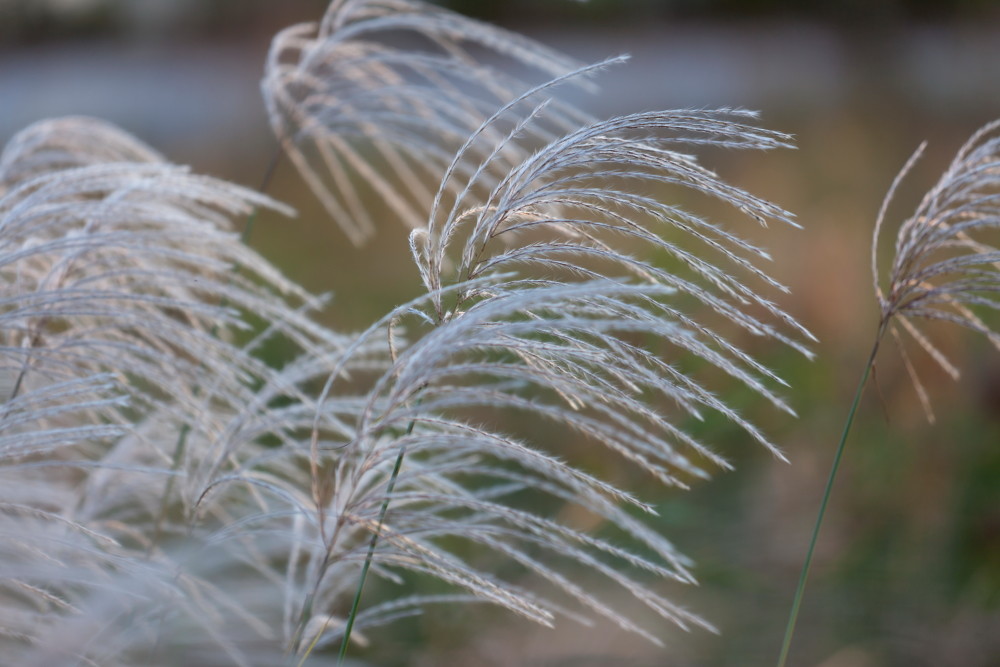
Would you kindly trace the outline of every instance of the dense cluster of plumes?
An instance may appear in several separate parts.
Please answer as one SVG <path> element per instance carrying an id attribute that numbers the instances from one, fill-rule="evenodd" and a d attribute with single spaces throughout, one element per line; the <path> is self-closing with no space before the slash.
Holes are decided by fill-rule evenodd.
<path id="1" fill-rule="evenodd" d="M 772 338 L 806 353 L 807 332 L 763 295 L 780 287 L 754 265 L 768 255 L 720 224 L 673 203 L 675 193 L 720 200 L 753 221 L 790 220 L 786 212 L 722 181 L 688 153 L 703 146 L 764 150 L 788 145 L 788 137 L 749 125 L 753 114 L 737 110 L 649 112 L 599 121 L 550 96 L 562 85 L 592 86 L 589 77 L 610 62 L 586 68 L 525 39 L 411 0 L 335 0 L 320 24 L 290 27 L 275 38 L 262 88 L 280 145 L 349 237 L 359 242 L 375 231 L 365 200 L 378 196 L 407 226 L 423 294 L 354 336 L 330 332 L 312 317 L 325 303 L 290 282 L 233 231 L 256 206 L 292 211 L 263 195 L 177 167 L 121 131 L 94 119 L 66 118 L 34 124 L 9 141 L 0 160 L 0 534 L 0 652 L 14 664 L 276 664 L 293 654 L 321 662 L 342 635 L 364 562 L 383 581 L 431 576 L 452 585 L 449 594 L 410 593 L 363 604 L 355 622 L 362 632 L 439 603 L 489 601 L 544 624 L 597 616 L 658 642 L 656 628 L 636 622 L 575 581 L 581 567 L 628 592 L 655 613 L 684 627 L 708 624 L 666 599 L 649 578 L 692 581 L 688 560 L 635 516 L 652 505 L 557 456 L 552 449 L 603 448 L 675 486 L 727 462 L 681 427 L 709 410 L 722 414 L 780 456 L 767 437 L 707 388 L 682 362 L 689 357 L 791 411 L 769 387 L 780 380 L 731 341 L 734 330 Z M 973 232 L 964 192 L 946 184 L 923 207 L 941 212 L 932 234 Z M 533 508 L 572 506 L 618 529 L 615 541 L 600 538 Z M 522 573 L 516 582 L 477 566 L 477 553 L 507 557 Z M 949 182 L 961 186 L 980 152 L 970 149 Z M 928 314 L 891 295 L 891 313 Z M 511 416 L 535 426 L 526 434 L 505 427 Z M 936 287 L 922 300 L 953 299 L 955 292 Z M 978 281 L 959 258 L 945 265 Z M 498 58 L 525 70 L 525 77 L 509 75 Z M 262 351 L 283 349 L 280 362 Z M 990 198 L 975 211 L 996 210 Z"/>

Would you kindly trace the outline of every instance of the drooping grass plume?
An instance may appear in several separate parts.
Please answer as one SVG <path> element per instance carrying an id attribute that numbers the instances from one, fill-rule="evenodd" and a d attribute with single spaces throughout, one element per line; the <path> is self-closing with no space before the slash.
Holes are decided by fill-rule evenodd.
<path id="1" fill-rule="evenodd" d="M 957 379 L 959 372 L 946 356 L 912 321 L 922 319 L 951 322 L 985 335 L 1000 350 L 1000 336 L 985 314 L 1000 307 L 995 295 L 1000 289 L 1000 251 L 995 242 L 1000 221 L 1000 121 L 983 127 L 963 146 L 939 181 L 924 197 L 913 214 L 900 225 L 896 238 L 894 257 L 884 293 L 878 265 L 878 242 L 888 208 L 897 186 L 923 151 L 922 145 L 901 173 L 886 198 L 876 224 L 872 247 L 872 266 L 875 290 L 883 321 L 898 341 L 904 331 L 950 376 Z M 909 360 L 904 356 L 908 370 L 929 416 L 933 415 L 927 395 Z"/>
<path id="2" fill-rule="evenodd" d="M 467 155 L 461 150 L 446 171 L 427 226 L 411 233 L 413 253 L 428 295 L 386 317 L 361 338 L 391 338 L 394 325 L 404 324 L 411 342 L 397 350 L 395 361 L 357 408 L 355 436 L 328 454 L 314 447 L 314 470 L 335 468 L 334 481 L 315 495 L 326 551 L 315 556 L 314 573 L 339 583 L 347 560 L 370 560 L 383 578 L 400 569 L 431 575 L 547 625 L 578 606 L 656 642 L 658 636 L 579 587 L 565 568 L 585 567 L 624 589 L 656 613 L 684 627 L 706 623 L 650 589 L 628 569 L 692 582 L 686 558 L 628 513 L 628 506 L 653 511 L 646 503 L 552 455 L 550 443 L 515 436 L 496 425 L 515 414 L 584 447 L 605 447 L 667 484 L 683 486 L 689 476 L 704 476 L 703 461 L 726 466 L 724 459 L 681 429 L 678 422 L 712 410 L 724 414 L 777 454 L 764 435 L 682 369 L 684 356 L 693 355 L 790 411 L 766 385 L 777 378 L 712 327 L 699 322 L 692 310 L 713 311 L 732 327 L 775 338 L 807 353 L 796 338 L 809 335 L 757 291 L 779 287 L 752 264 L 767 254 L 720 226 L 640 191 L 685 189 L 726 202 L 752 219 L 789 219 L 785 211 L 724 183 L 680 149 L 705 145 L 765 149 L 787 145 L 785 136 L 744 124 L 750 114 L 730 110 L 655 112 L 595 122 L 550 143 L 514 167 L 481 199 L 475 182 L 543 109 L 535 107 L 511 128 L 508 111 L 523 100 L 515 98 L 464 144 L 473 147 L 494 124 L 503 126 L 481 162 L 466 172 Z M 544 583 L 548 593 L 522 591 L 463 561 L 450 545 L 459 542 L 512 559 Z M 551 498 L 541 505 L 572 503 L 621 530 L 631 548 L 587 535 L 532 510 L 534 496 Z M 337 618 L 320 626 L 331 638 L 304 636 L 303 643 L 321 645 L 340 635 L 344 620 Z M 631 251 L 665 253 L 670 269 L 636 257 Z M 343 401 L 338 377 L 330 379 L 325 400 Z M 334 600 L 320 585 L 310 600 L 310 617 L 318 599 Z M 750 304 L 781 323 L 765 322 L 745 311 Z M 705 260 L 691 242 L 722 258 Z"/>
<path id="3" fill-rule="evenodd" d="M 995 243 L 1000 221 L 1000 120 L 981 127 L 961 148 L 949 167 L 898 228 L 891 268 L 884 288 L 880 269 L 879 242 L 890 205 L 900 184 L 922 153 L 926 144 L 920 146 L 890 186 L 874 226 L 871 257 L 874 290 L 880 313 L 878 328 L 870 354 L 863 371 L 838 444 L 789 615 L 789 619 L 777 665 L 786 665 L 815 548 L 850 430 L 885 334 L 890 333 L 898 344 L 905 366 L 929 420 L 934 421 L 931 401 L 904 347 L 904 333 L 910 337 L 952 378 L 957 379 L 960 372 L 930 338 L 921 331 L 913 320 L 933 320 L 953 323 L 985 335 L 1000 350 L 1000 335 L 991 321 L 1000 305 L 995 296 L 1000 289 L 1000 252 Z"/>
<path id="4" fill-rule="evenodd" d="M 273 41 L 262 86 L 270 122 L 287 154 L 333 218 L 356 244 L 368 238 L 376 228 L 369 209 L 372 197 L 383 201 L 399 221 L 413 228 L 424 226 L 436 185 L 464 141 L 501 106 L 536 84 L 577 69 L 580 64 L 532 40 L 417 0 L 334 0 L 319 24 L 300 24 L 281 31 Z M 554 126 L 565 131 L 588 116 L 568 105 L 556 103 L 549 115 Z M 506 145 L 503 162 L 495 159 L 490 177 L 496 181 L 525 154 L 521 145 Z M 535 131 L 543 138 L 552 136 L 540 124 Z"/>
<path id="5" fill-rule="evenodd" d="M 678 427 L 678 418 L 700 418 L 704 410 L 720 411 L 777 454 L 765 436 L 684 370 L 678 359 L 691 354 L 791 411 L 767 386 L 777 378 L 717 331 L 718 321 L 807 350 L 797 341 L 808 334 L 761 293 L 782 288 L 754 266 L 768 255 L 726 228 L 666 200 L 676 187 L 730 204 L 753 219 L 790 220 L 783 210 L 726 184 L 686 152 L 703 146 L 767 149 L 788 145 L 788 137 L 745 124 L 753 115 L 735 110 L 646 113 L 599 122 L 552 97 L 554 86 L 589 85 L 585 77 L 608 63 L 586 68 L 525 39 L 420 2 L 363 0 L 332 3 L 321 24 L 287 28 L 273 42 L 262 87 L 272 125 L 296 167 L 351 239 L 361 241 L 375 230 L 365 204 L 374 194 L 411 228 L 411 247 L 428 295 L 395 311 L 363 333 L 358 342 L 389 341 L 395 361 L 355 400 L 359 373 L 342 373 L 351 362 L 350 348 L 319 399 L 349 430 L 348 436 L 314 428 L 311 462 L 316 543 L 301 545 L 308 563 L 288 575 L 316 582 L 301 607 L 292 649 L 306 653 L 336 641 L 357 619 L 357 605 L 346 619 L 335 612 L 361 562 L 361 582 L 352 596 L 359 603 L 368 569 L 391 582 L 400 568 L 431 575 L 545 624 L 573 602 L 651 639 L 656 637 L 577 586 L 571 576 L 535 553 L 542 549 L 558 562 L 586 566 L 616 582 L 662 615 L 683 625 L 701 622 L 617 569 L 623 563 L 682 580 L 692 579 L 682 556 L 621 509 L 623 504 L 648 505 L 555 457 L 545 442 L 526 441 L 497 427 L 518 413 L 587 446 L 605 446 L 666 483 L 684 485 L 686 476 L 704 476 L 703 462 L 727 463 Z M 522 507 L 533 494 L 581 505 L 656 555 L 652 560 L 554 523 Z M 548 585 L 553 595 L 522 591 L 463 561 L 450 543 L 473 543 L 460 549 L 503 552 Z M 535 87 L 487 61 L 485 54 L 514 68 L 543 81 Z M 654 252 L 667 258 L 665 266 L 642 258 Z M 699 320 L 698 312 L 712 312 L 717 324 Z"/>

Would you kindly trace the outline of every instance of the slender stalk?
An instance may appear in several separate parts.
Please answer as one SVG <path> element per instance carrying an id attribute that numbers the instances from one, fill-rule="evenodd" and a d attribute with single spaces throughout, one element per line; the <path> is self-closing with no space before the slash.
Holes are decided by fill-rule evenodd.
<path id="1" fill-rule="evenodd" d="M 380 534 L 388 508 L 390 500 L 405 454 L 405 447 L 401 447 L 386 489 L 386 496 L 380 509 L 376 530 L 373 534 L 370 542 L 368 552 L 361 573 L 358 586 L 347 621 L 341 643 L 337 661 L 338 667 L 343 664 L 352 630 L 359 608 L 363 589 L 373 558 L 378 538 Z M 313 642 L 304 654 L 302 660 L 299 664 L 300 667 L 313 649 L 322 633 L 318 633 Z M 408 434 L 413 428 L 413 421 L 408 428 Z"/>
<path id="2" fill-rule="evenodd" d="M 381 506 L 375 531 L 372 535 L 365 561 L 362 568 L 357 589 L 349 613 L 338 654 L 337 665 L 339 667 L 343 664 L 355 620 L 359 610 L 363 589 L 374 557 L 374 553 L 389 506 L 391 495 L 394 489 L 405 455 L 406 447 L 402 446 L 396 460 L 386 488 L 386 496 Z M 302 667 L 314 649 L 325 632 L 329 619 L 315 636 L 297 664 L 297 667 Z M 408 425 L 404 435 L 411 435 L 414 428 L 415 422 L 411 421 Z M 304 627 L 306 620 L 303 616 L 300 633 Z M 297 638 L 293 645 L 297 643 Z"/>
<path id="3" fill-rule="evenodd" d="M 872 371 L 879 348 L 888 320 L 884 317 L 879 326 L 876 338 L 856 390 L 833 461 L 799 579 L 785 632 L 777 667 L 785 667 L 796 626 L 803 596 L 819 534 L 826 512 L 850 431 L 865 388 Z"/>
<path id="4" fill-rule="evenodd" d="M 266 168 L 261 182 L 257 190 L 261 194 L 265 194 L 270 184 L 283 152 L 280 144 L 273 154 Z M 259 209 L 259 207 L 254 207 L 248 218 L 241 236 L 241 240 L 245 245 L 249 245 L 254 225 Z"/>
<path id="5" fill-rule="evenodd" d="M 374 553 L 389 505 L 392 494 L 405 456 L 406 449 L 404 444 L 400 449 L 387 485 L 386 494 L 380 510 L 376 529 L 372 536 L 360 576 L 358 585 L 347 620 L 338 653 L 337 667 L 341 667 L 346 656 L 347 649 L 352 631 L 360 606 L 363 589 L 374 557 Z M 325 626 L 318 632 L 298 663 L 298 667 L 302 666 L 315 647 L 325 630 Z M 390 324 L 389 333 L 391 355 L 394 363 L 396 358 L 392 345 L 392 325 Z M 416 422 L 411 420 L 405 432 L 405 436 L 411 435 Z"/>

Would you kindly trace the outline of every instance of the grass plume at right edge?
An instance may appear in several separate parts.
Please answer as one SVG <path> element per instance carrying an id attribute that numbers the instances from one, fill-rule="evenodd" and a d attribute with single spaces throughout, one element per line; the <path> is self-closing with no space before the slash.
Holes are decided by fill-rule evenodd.
<path id="1" fill-rule="evenodd" d="M 879 268 L 879 241 L 888 210 L 897 188 L 924 151 L 923 145 L 916 151 L 893 182 L 885 198 L 874 227 L 871 254 L 871 265 L 875 295 L 880 309 L 880 319 L 872 350 L 866 363 L 838 443 L 793 600 L 777 664 L 782 667 L 787 663 L 817 541 L 853 422 L 885 335 L 889 334 L 896 343 L 928 420 L 934 422 L 931 402 L 903 343 L 908 336 L 950 376 L 957 380 L 960 372 L 917 326 L 913 320 L 936 320 L 955 324 L 983 334 L 1000 350 L 1000 334 L 988 321 L 1000 307 L 1000 251 L 995 244 L 1000 225 L 1000 120 L 982 127 L 962 147 L 947 170 L 898 229 L 890 274 L 884 291 Z"/>

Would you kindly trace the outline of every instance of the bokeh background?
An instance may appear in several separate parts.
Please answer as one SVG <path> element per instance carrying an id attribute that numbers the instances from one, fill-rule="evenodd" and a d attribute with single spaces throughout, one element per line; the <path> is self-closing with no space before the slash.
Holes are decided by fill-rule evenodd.
<path id="1" fill-rule="evenodd" d="M 780 303 L 819 337 L 813 362 L 778 347 L 745 342 L 793 385 L 786 393 L 801 417 L 793 420 L 745 396 L 734 400 L 783 447 L 793 464 L 779 463 L 720 419 L 695 427 L 738 467 L 686 492 L 667 492 L 621 464 L 587 461 L 658 504 L 658 527 L 696 561 L 700 587 L 674 590 L 674 597 L 718 625 L 721 635 L 662 628 L 666 648 L 653 647 L 604 625 L 591 630 L 567 623 L 550 632 L 487 609 L 438 610 L 380 633 L 358 657 L 379 665 L 771 665 L 776 659 L 798 573 L 843 420 L 872 340 L 877 316 L 869 268 L 870 231 L 885 192 L 901 166 L 923 139 L 930 145 L 890 210 L 891 222 L 904 217 L 974 129 L 1000 116 L 1000 4 L 993 0 L 829 0 L 807 4 L 790 0 L 505 0 L 451 0 L 452 8 L 527 33 L 586 62 L 630 52 L 633 61 L 604 75 L 601 94 L 580 101 L 599 116 L 658 108 L 732 106 L 759 109 L 765 126 L 796 134 L 798 150 L 767 154 L 713 153 L 705 161 L 730 180 L 795 212 L 804 229 L 745 230 L 772 250 L 774 275 L 794 289 Z M 790 663 L 831 667 L 1000 665 L 1000 353 L 967 331 L 932 330 L 965 375 L 954 383 L 917 350 L 909 350 L 931 394 L 937 421 L 929 424 L 894 346 L 884 349 L 847 450 L 807 593 Z M 115 122 L 192 169 L 257 187 L 275 149 L 257 89 L 270 36 L 284 25 L 320 17 L 325 0 L 0 0 L 0 142 L 34 120 L 66 114 L 90 114 Z M 284 163 L 269 185 L 269 193 L 298 207 L 298 219 L 262 218 L 251 243 L 293 277 L 315 291 L 334 291 L 334 304 L 326 316 L 334 327 L 358 329 L 418 291 L 401 229 L 387 223 L 374 244 L 352 248 Z"/>

